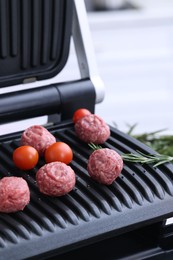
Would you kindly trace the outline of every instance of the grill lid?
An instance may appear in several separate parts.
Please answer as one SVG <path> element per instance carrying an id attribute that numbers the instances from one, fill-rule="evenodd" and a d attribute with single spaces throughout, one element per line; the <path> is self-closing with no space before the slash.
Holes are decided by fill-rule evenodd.
<path id="1" fill-rule="evenodd" d="M 62 123 L 48 128 L 57 139 L 66 142 L 72 147 L 74 154 L 74 158 L 71 165 L 75 172 L 77 177 L 76 185 L 73 191 L 63 197 L 53 198 L 41 194 L 38 190 L 35 179 L 35 173 L 44 163 L 43 158 L 34 170 L 26 172 L 16 169 L 13 164 L 12 159 L 12 152 L 19 144 L 21 133 L 15 133 L 1 137 L 0 162 L 0 167 L 1 177 L 11 175 L 24 177 L 29 185 L 31 193 L 31 202 L 23 211 L 11 214 L 0 214 L 0 259 L 22 259 L 32 257 L 37 257 L 41 254 L 46 255 L 55 250 L 57 255 L 71 250 L 75 247 L 83 246 L 98 240 L 113 236 L 116 236 L 143 226 L 158 222 L 170 217 L 173 211 L 173 168 L 172 164 L 167 164 L 154 168 L 150 165 L 145 165 L 125 163 L 122 173 L 112 185 L 108 186 L 99 184 L 92 180 L 89 176 L 86 169 L 88 157 L 92 152 L 88 146 L 82 142 L 76 137 L 72 123 Z M 105 147 L 112 148 L 119 152 L 133 152 L 137 150 L 146 153 L 153 153 L 153 151 L 141 143 L 116 129 L 111 128 L 111 136 L 105 144 Z"/>
<path id="2" fill-rule="evenodd" d="M 0 87 L 20 84 L 29 79 L 33 78 L 37 80 L 50 78 L 58 74 L 64 66 L 68 57 L 70 40 L 72 23 L 73 0 L 45 0 L 41 1 L 27 0 L 0 0 L 0 69 Z"/>

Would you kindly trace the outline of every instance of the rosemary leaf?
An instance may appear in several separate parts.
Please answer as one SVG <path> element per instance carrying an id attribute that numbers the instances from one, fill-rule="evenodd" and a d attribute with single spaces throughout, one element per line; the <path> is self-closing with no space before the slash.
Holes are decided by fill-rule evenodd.
<path id="1" fill-rule="evenodd" d="M 127 133 L 128 134 L 150 147 L 155 151 L 159 153 L 159 154 L 163 154 L 169 156 L 173 156 L 173 135 L 160 135 L 160 133 L 164 133 L 163 132 L 168 129 L 162 129 L 155 131 L 147 133 L 137 134 L 133 134 L 133 132 L 137 124 L 133 124 L 135 125 L 129 126 L 129 129 Z"/>
<path id="2" fill-rule="evenodd" d="M 102 146 L 94 144 L 95 143 L 89 143 L 88 146 L 93 150 L 97 150 L 102 149 Z"/>
<path id="3" fill-rule="evenodd" d="M 134 163 L 149 164 L 154 163 L 154 167 L 156 167 L 162 164 L 166 163 L 171 162 L 173 161 L 173 157 L 165 155 L 157 154 L 159 155 L 150 155 L 144 154 L 140 152 L 137 153 L 139 154 L 134 154 L 130 153 L 126 154 L 127 153 L 121 154 L 121 155 L 124 161 L 132 162 Z"/>
<path id="4" fill-rule="evenodd" d="M 145 154 L 139 151 L 135 151 L 138 153 L 122 153 L 121 155 L 124 161 L 130 162 L 132 163 L 151 164 L 155 164 L 152 166 L 156 167 L 162 164 L 170 162 L 173 162 L 173 135 L 164 135 L 158 136 L 158 134 L 166 130 L 167 129 L 163 129 L 148 133 L 144 133 L 139 135 L 133 135 L 132 133 L 137 124 L 133 124 L 135 125 L 129 126 L 129 130 L 127 133 L 153 149 L 153 150 L 157 152 L 159 154 L 150 155 L 152 154 Z M 100 145 L 96 145 L 92 143 L 88 143 L 89 147 L 93 150 L 103 149 Z"/>
<path id="5" fill-rule="evenodd" d="M 137 123 L 133 125 L 132 126 L 128 125 L 129 127 L 129 129 L 127 133 L 129 135 L 131 135 L 134 129 L 135 127 L 136 129 L 137 124 Z"/>

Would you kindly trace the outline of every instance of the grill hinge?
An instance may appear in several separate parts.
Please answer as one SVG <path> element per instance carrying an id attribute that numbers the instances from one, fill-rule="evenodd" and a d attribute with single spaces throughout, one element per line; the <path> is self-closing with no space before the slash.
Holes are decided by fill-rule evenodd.
<path id="1" fill-rule="evenodd" d="M 46 115 L 59 114 L 62 121 L 63 120 L 70 119 L 75 109 L 81 107 L 85 107 L 93 112 L 95 103 L 95 91 L 93 86 L 90 80 L 86 80 L 73 81 L 68 83 L 64 83 L 56 84 L 40 87 L 7 93 L 0 95 L 0 124 L 2 124 L 20 120 L 25 119 Z"/>
<path id="2" fill-rule="evenodd" d="M 86 80 L 80 80 L 75 82 L 75 84 L 73 83 L 74 82 L 63 85 L 58 86 L 58 90 L 60 94 L 61 102 L 61 120 L 65 120 L 71 118 L 75 110 L 79 108 L 86 108 L 90 110 L 92 112 L 94 112 L 95 104 L 95 97 L 96 99 L 95 91 L 94 87 L 89 79 L 88 80 L 84 79 Z"/>

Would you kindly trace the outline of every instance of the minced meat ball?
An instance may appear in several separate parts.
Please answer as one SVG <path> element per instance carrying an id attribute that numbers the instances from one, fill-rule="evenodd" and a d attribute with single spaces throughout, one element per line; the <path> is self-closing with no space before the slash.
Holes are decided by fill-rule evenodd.
<path id="1" fill-rule="evenodd" d="M 46 149 L 51 145 L 56 142 L 56 139 L 47 129 L 40 125 L 35 125 L 26 129 L 23 133 L 21 137 L 21 145 L 29 145 L 34 147 L 38 152 L 40 156 L 43 156 Z"/>
<path id="2" fill-rule="evenodd" d="M 79 138 L 80 139 L 86 143 L 102 144 L 103 143 L 109 138 L 110 134 L 110 129 L 103 119 L 98 116 L 94 114 L 90 114 L 83 117 L 77 121 L 74 127 L 75 127 L 75 130 L 76 134 Z"/>
<path id="3" fill-rule="evenodd" d="M 107 148 L 104 148 L 96 150 L 90 155 L 88 162 L 87 167 L 88 172 L 93 179 L 100 183 L 108 185 L 112 184 L 112 183 L 120 174 L 122 170 L 123 166 L 123 160 L 121 156 L 114 150 Z"/>
<path id="4" fill-rule="evenodd" d="M 23 178 L 19 177 L 3 177 L 0 181 L 0 212 L 9 213 L 18 211 L 23 210 L 30 200 L 30 193 L 29 188 L 27 183 Z"/>
<path id="5" fill-rule="evenodd" d="M 66 194 L 72 190 L 75 185 L 76 180 L 75 175 L 75 174 L 72 168 L 64 163 L 60 162 L 52 162 L 47 164 L 46 164 L 40 168 L 36 174 L 36 179 L 40 192 L 50 196 L 61 196 Z"/>

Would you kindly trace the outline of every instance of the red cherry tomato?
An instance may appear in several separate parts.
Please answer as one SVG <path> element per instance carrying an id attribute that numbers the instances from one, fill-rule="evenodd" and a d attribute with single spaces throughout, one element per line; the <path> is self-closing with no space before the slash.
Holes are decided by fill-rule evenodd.
<path id="1" fill-rule="evenodd" d="M 13 161 L 16 167 L 17 166 L 19 169 L 24 170 L 29 170 L 35 167 L 39 159 L 39 155 L 37 151 L 34 147 L 25 145 L 23 146 L 21 146 L 14 150 L 13 155 Z"/>
<path id="2" fill-rule="evenodd" d="M 54 143 L 47 148 L 44 155 L 46 163 L 48 163 L 56 161 L 62 162 L 66 164 L 68 164 L 72 161 L 73 157 L 73 153 L 72 150 L 69 145 L 63 142 L 58 142 Z"/>
<path id="3" fill-rule="evenodd" d="M 80 119 L 85 116 L 91 114 L 91 112 L 87 109 L 83 108 L 79 108 L 81 109 L 76 110 L 73 115 L 73 120 L 74 124 Z"/>

